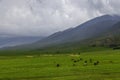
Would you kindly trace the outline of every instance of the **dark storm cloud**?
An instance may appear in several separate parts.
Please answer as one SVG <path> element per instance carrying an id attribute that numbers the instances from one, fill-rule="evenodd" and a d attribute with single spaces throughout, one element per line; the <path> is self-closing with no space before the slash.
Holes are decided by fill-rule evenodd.
<path id="1" fill-rule="evenodd" d="M 88 20 L 97 16 L 108 14 L 120 14 L 120 8 L 119 10 L 120 1 L 118 0 L 0 0 L 0 34 L 4 35 L 27 36 L 35 36 L 48 35 L 57 31 L 66 29 L 80 24 Z"/>

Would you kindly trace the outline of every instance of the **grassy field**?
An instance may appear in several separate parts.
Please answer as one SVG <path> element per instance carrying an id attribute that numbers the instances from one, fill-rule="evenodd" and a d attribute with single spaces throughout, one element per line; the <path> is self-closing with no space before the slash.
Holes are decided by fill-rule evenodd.
<path id="1" fill-rule="evenodd" d="M 48 54 L 40 55 L 29 55 L 9 56 L 0 56 L 0 80 L 120 80 L 120 50 L 106 50 L 102 51 L 86 52 L 80 53 L 80 55 L 72 54 L 60 54 L 52 55 Z M 93 65 L 95 61 L 97 61 L 101 62 L 97 65 Z M 71 59 L 78 60 L 80 61 L 76 62 L 75 62 Z M 87 65 L 84 65 L 84 62 L 87 61 Z M 60 66 L 58 67 L 55 65 L 59 64 Z M 92 62 L 90 62 L 90 59 L 92 59 Z"/>

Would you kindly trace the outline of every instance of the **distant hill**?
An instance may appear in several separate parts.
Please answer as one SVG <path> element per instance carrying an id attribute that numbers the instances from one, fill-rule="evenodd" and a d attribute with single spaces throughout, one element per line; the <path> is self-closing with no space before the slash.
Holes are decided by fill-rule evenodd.
<path id="1" fill-rule="evenodd" d="M 19 45 L 28 44 L 35 42 L 43 38 L 44 37 L 0 37 L 0 48 L 7 47 L 11 47 Z"/>
<path id="2" fill-rule="evenodd" d="M 106 43 L 104 42 L 103 41 L 110 36 L 117 36 L 117 38 L 119 38 L 119 32 L 120 26 L 119 28 L 120 22 L 120 16 L 114 15 L 110 16 L 112 15 L 105 15 L 103 16 L 97 17 L 82 24 L 74 28 L 72 28 L 62 31 L 55 33 L 49 36 L 34 43 L 27 45 L 21 46 L 17 46 L 12 49 L 38 49 L 50 46 L 59 45 L 70 44 L 72 43 L 73 44 L 78 42 L 81 46 L 81 44 L 90 45 L 94 45 L 92 46 L 99 45 L 104 45 L 101 43 Z M 120 39 L 116 39 L 118 40 Z M 113 42 L 112 40 L 111 42 Z M 99 43 L 101 44 L 98 44 Z"/>

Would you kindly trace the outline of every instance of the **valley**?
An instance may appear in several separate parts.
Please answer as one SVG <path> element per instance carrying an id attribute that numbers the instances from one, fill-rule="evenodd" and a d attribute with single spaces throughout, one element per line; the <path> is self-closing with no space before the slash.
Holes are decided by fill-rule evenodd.
<path id="1" fill-rule="evenodd" d="M 82 24 L 74 28 L 72 28 L 62 31 L 60 31 L 49 36 L 41 39 L 39 39 L 40 37 L 21 38 L 17 39 L 16 38 L 8 39 L 7 43 L 5 38 L 5 40 L 0 39 L 2 40 L 1 41 L 7 44 L 8 41 L 15 43 L 24 43 L 24 41 L 29 44 L 24 44 L 12 46 L 7 46 L 0 49 L 0 80 L 120 80 L 120 50 L 120 17 L 115 15 L 111 16 L 109 15 L 105 15 L 103 16 L 97 17 Z"/>

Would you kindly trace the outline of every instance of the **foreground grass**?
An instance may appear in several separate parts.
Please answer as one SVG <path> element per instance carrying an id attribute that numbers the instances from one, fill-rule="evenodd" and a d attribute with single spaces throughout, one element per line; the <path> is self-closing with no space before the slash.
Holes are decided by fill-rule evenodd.
<path id="1" fill-rule="evenodd" d="M 56 55 L 31 55 L 13 56 L 0 56 L 0 80 L 120 80 L 120 50 L 109 50 L 105 51 L 87 52 L 82 53 L 79 55 L 74 55 L 74 52 L 73 55 L 66 54 Z M 70 59 L 74 59 L 79 60 L 80 58 L 84 59 L 76 63 L 75 63 Z M 96 61 L 99 61 L 100 63 L 99 65 L 95 66 L 92 64 Z M 89 61 L 88 62 L 88 64 L 87 66 L 83 66 L 85 60 Z M 89 60 L 91 58 L 93 61 L 93 63 L 90 63 Z M 56 64 L 60 64 L 60 67 L 56 67 Z M 75 66 L 72 65 L 75 64 Z"/>

